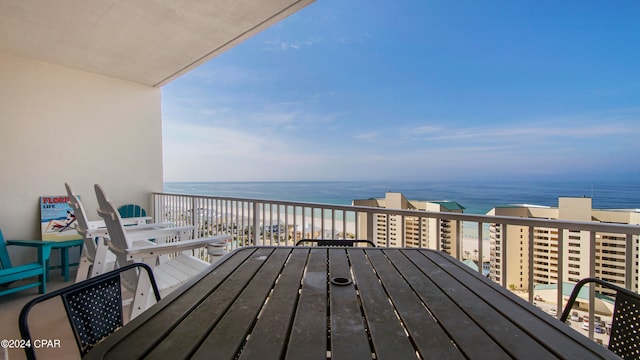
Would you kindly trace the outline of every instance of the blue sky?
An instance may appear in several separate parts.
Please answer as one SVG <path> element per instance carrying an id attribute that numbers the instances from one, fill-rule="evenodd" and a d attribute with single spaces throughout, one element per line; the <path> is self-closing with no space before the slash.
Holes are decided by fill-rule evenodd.
<path id="1" fill-rule="evenodd" d="M 427 180 L 501 179 L 631 179 L 640 174 L 640 1 L 522 1 L 320 0 L 163 87 L 164 181 Z"/>

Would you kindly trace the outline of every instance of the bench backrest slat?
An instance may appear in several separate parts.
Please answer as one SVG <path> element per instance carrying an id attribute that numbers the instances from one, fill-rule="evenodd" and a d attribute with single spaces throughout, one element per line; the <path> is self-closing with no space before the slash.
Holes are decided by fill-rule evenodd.
<path id="1" fill-rule="evenodd" d="M 9 256 L 7 251 L 6 246 L 3 235 L 2 236 L 2 232 L 0 229 L 0 270 L 3 269 L 8 269 L 12 267 Z"/>

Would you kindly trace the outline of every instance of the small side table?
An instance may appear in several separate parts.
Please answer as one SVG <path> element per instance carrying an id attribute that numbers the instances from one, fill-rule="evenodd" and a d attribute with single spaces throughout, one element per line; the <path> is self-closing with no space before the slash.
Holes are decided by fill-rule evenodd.
<path id="1" fill-rule="evenodd" d="M 61 274 L 64 278 L 65 282 L 68 282 L 70 279 L 70 275 L 69 268 L 73 265 L 77 266 L 79 264 L 69 264 L 69 249 L 72 247 L 80 246 L 80 247 L 84 244 L 84 240 L 78 239 L 79 240 L 57 241 L 46 241 L 52 244 L 50 249 L 60 249 L 60 263 L 59 267 L 61 270 Z M 47 272 L 51 269 L 58 268 L 58 266 L 54 267 L 50 267 L 47 261 Z M 47 274 L 47 279 L 49 279 L 49 274 Z"/>
<path id="2" fill-rule="evenodd" d="M 47 270 L 46 279 L 49 280 L 49 270 L 60 268 L 65 281 L 67 283 L 70 279 L 69 267 L 74 264 L 69 264 L 69 250 L 71 247 L 82 246 L 84 242 L 81 238 L 76 240 L 58 241 L 52 241 L 14 240 L 7 241 L 7 244 L 16 243 L 18 244 L 23 243 L 29 243 L 31 246 L 46 245 L 50 247 L 50 249 L 60 249 L 60 266 L 49 267 L 49 260 L 47 260 Z"/>

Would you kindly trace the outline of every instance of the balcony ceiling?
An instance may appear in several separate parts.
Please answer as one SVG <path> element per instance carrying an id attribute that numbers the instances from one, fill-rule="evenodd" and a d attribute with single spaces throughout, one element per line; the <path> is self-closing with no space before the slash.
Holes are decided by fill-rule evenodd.
<path id="1" fill-rule="evenodd" d="M 68 0 L 0 0 L 0 52 L 153 86 L 162 85 L 309 4 L 315 0 L 92 0 L 88 1 Z"/>

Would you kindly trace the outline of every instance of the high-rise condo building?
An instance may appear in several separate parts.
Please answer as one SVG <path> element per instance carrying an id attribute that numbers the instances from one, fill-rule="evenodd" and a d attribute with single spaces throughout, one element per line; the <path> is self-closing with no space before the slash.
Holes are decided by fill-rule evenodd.
<path id="1" fill-rule="evenodd" d="M 631 238 L 632 247 L 627 249 L 627 235 L 607 233 L 595 233 L 593 240 L 587 231 L 558 230 L 557 228 L 535 227 L 533 231 L 533 284 L 558 284 L 558 281 L 575 283 L 581 279 L 590 276 L 590 242 L 595 241 L 595 276 L 602 279 L 625 287 L 625 271 L 632 271 L 632 289 L 638 292 L 638 235 Z M 490 230 L 490 276 L 492 280 L 509 287 L 528 289 L 528 279 L 530 239 L 528 226 L 509 225 L 503 226 L 492 224 Z M 640 224 L 640 211 L 635 209 L 605 210 L 592 209 L 592 198 L 559 197 L 558 207 L 551 207 L 531 205 L 514 205 L 497 207 L 491 210 L 487 215 L 508 216 L 588 222 L 600 222 L 624 224 Z M 627 255 L 633 258 L 634 269 L 625 269 L 625 260 Z M 560 255 L 563 260 L 562 273 L 558 274 L 558 261 Z M 602 293 L 610 294 L 606 289 L 597 289 Z"/>
<path id="2" fill-rule="evenodd" d="M 359 234 L 364 237 L 373 239 L 377 246 L 402 247 L 420 247 L 438 249 L 453 255 L 461 251 L 456 245 L 456 238 L 462 235 L 462 223 L 455 221 L 424 218 L 420 221 L 417 217 L 381 214 L 358 214 Z M 387 192 L 384 198 L 357 199 L 352 201 L 353 206 L 361 206 L 397 209 L 419 210 L 437 212 L 455 212 L 462 213 L 465 208 L 455 201 L 430 201 L 408 200 L 402 193 L 394 192 Z"/>

